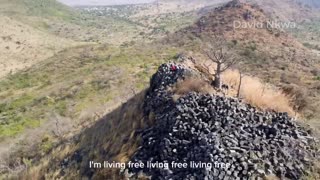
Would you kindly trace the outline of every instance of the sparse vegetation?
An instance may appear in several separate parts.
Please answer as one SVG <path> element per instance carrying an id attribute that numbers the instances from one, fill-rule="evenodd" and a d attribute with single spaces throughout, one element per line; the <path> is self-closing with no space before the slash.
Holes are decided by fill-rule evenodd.
<path id="1" fill-rule="evenodd" d="M 251 76 L 245 76 L 242 81 L 242 85 L 240 91 L 240 97 L 250 104 L 251 104 L 261 109 L 266 110 L 274 110 L 280 112 L 287 112 L 293 116 L 297 115 L 293 108 L 291 96 L 287 95 L 279 89 L 271 85 L 266 84 L 262 82 L 258 79 Z M 232 71 L 230 70 L 223 74 L 224 81 L 232 87 L 238 87 L 239 81 L 239 77 L 240 75 L 238 71 Z"/>
<path id="2" fill-rule="evenodd" d="M 26 94 L 6 96 L 1 104 L 1 108 L 0 113 L 3 120 L 0 128 L 7 130 L 1 131 L 0 137 L 14 136 L 21 132 L 26 128 L 32 128 L 40 125 L 39 121 L 44 121 L 49 118 L 50 112 L 59 114 L 64 117 L 78 118 L 75 114 L 80 113 L 88 108 L 93 106 L 93 102 L 98 103 L 94 106 L 98 107 L 125 93 L 125 89 L 128 79 L 134 80 L 136 88 L 140 90 L 145 88 L 149 81 L 149 77 L 154 71 L 159 61 L 154 55 L 154 49 L 137 53 L 136 48 L 129 48 L 121 49 L 121 53 L 117 48 L 109 48 L 105 49 L 97 46 L 88 51 L 91 54 L 96 54 L 93 57 L 89 56 L 80 58 L 76 53 L 81 52 L 88 47 L 80 47 L 70 51 L 62 52 L 57 58 L 53 58 L 49 61 L 38 66 L 27 72 L 18 73 L 8 77 L 5 81 L 1 81 L 0 95 L 9 91 L 26 92 Z M 67 63 L 59 58 L 73 56 Z M 171 57 L 172 52 L 168 49 L 168 55 L 164 57 L 163 61 Z M 76 65 L 77 69 L 70 70 Z M 106 96 L 113 93 L 112 97 Z M 106 99 L 101 103 L 100 99 Z M 123 88 L 123 92 L 118 90 Z M 115 90 L 118 94 L 113 94 Z"/>
<path id="3" fill-rule="evenodd" d="M 177 52 L 189 52 L 202 60 L 209 58 L 197 53 L 203 51 L 201 35 L 207 39 L 214 33 L 227 32 L 225 37 L 229 43 L 224 44 L 233 55 L 216 74 L 222 77 L 221 83 L 215 85 L 227 84 L 230 88 L 221 94 L 235 97 L 239 88 L 239 98 L 263 110 L 285 111 L 293 116 L 300 115 L 304 117 L 318 130 L 320 90 L 319 62 L 315 53 L 320 50 L 319 45 L 318 19 L 301 23 L 298 30 L 293 32 L 304 44 L 289 38 L 285 32 L 257 30 L 234 31 L 228 23 L 244 15 L 240 7 L 237 11 L 223 10 L 217 14 L 210 15 L 210 8 L 199 11 L 198 7 L 180 10 L 189 6 L 171 7 L 163 11 L 155 11 L 154 5 L 132 5 L 101 7 L 79 7 L 75 11 L 52 0 L 45 1 L 39 0 L 0 0 L 0 23 L 7 25 L 0 33 L 0 54 L 4 61 L 0 61 L 0 179 L 7 176 L 1 176 L 2 170 L 1 157 L 10 154 L 8 172 L 15 176 L 16 172 L 27 169 L 23 178 L 30 179 L 39 179 L 43 174 L 43 170 L 50 167 L 48 178 L 53 178 L 60 173 L 60 162 L 66 159 L 71 162 L 76 159 L 68 159 L 70 155 L 77 154 L 76 147 L 88 152 L 88 158 L 81 161 L 108 159 L 126 162 L 138 146 L 139 138 L 136 134 L 137 129 L 145 127 L 153 122 L 144 122 L 141 111 L 142 101 L 140 92 L 148 86 L 150 77 L 161 63 L 174 59 L 178 62 Z M 202 93 L 216 93 L 205 78 L 189 78 L 177 83 L 172 92 L 181 97 L 191 91 Z M 246 73 L 256 76 L 245 75 L 242 79 L 242 86 L 239 85 L 239 71 L 229 69 L 235 59 L 244 61 L 238 68 L 246 67 Z M 108 177 L 120 178 L 113 172 L 102 170 L 96 173 L 96 177 Z M 264 12 L 253 9 L 257 21 L 265 20 Z M 73 174 L 82 164 L 78 164 L 66 173 L 72 178 L 80 178 Z M 218 57 L 228 55 L 222 52 L 208 57 L 216 63 L 220 62 Z M 1 147 L 14 143 L 16 148 L 11 152 L 2 151 Z M 195 19 L 207 13 L 205 25 Z M 78 134 L 84 134 L 85 139 L 78 144 Z M 202 69 L 210 74 L 218 68 Z M 210 52 L 216 52 L 217 47 L 213 47 Z M 93 150 L 98 145 L 101 152 Z M 31 140 L 21 143 L 25 137 Z M 107 133 L 119 128 L 115 133 Z M 306 31 L 310 31 L 304 38 Z"/>
<path id="4" fill-rule="evenodd" d="M 175 88 L 173 90 L 174 93 L 178 95 L 185 95 L 191 92 L 203 93 L 204 94 L 212 92 L 212 90 L 210 84 L 207 82 L 201 79 L 197 78 L 188 78 L 188 79 L 181 81 L 177 83 Z"/>

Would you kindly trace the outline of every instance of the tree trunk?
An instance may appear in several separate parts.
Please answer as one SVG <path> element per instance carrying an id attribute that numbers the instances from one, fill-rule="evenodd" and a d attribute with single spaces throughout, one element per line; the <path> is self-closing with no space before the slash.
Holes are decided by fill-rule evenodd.
<path id="1" fill-rule="evenodd" d="M 221 79 L 220 75 L 216 74 L 215 73 L 214 87 L 220 89 L 221 89 Z"/>
<path id="2" fill-rule="evenodd" d="M 215 88 L 221 89 L 221 63 L 217 63 L 217 68 L 215 76 L 214 85 Z"/>
<path id="3" fill-rule="evenodd" d="M 241 72 L 239 72 L 239 78 L 240 76 L 239 82 L 237 95 L 238 99 L 240 97 L 240 93 L 242 82 L 242 77 L 243 77 Z"/>

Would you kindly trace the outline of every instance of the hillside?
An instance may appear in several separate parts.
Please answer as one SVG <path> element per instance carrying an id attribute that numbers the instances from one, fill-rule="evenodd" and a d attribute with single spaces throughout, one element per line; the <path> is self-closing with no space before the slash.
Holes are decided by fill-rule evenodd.
<path id="1" fill-rule="evenodd" d="M 150 176 L 156 179 L 164 178 L 179 179 L 189 177 L 207 177 L 211 180 L 215 177 L 240 177 L 244 178 L 253 177 L 291 177 L 299 179 L 303 176 L 309 176 L 314 162 L 316 150 L 313 137 L 308 133 L 311 131 L 301 126 L 285 113 L 276 113 L 272 111 L 263 112 L 250 105 L 231 97 L 222 96 L 202 87 L 209 86 L 199 71 L 189 66 L 185 59 L 177 64 L 164 64 L 160 66 L 156 74 L 152 76 L 149 89 L 145 92 L 138 93 L 116 109 L 108 113 L 91 126 L 70 137 L 65 137 L 61 144 L 54 148 L 49 155 L 36 162 L 22 177 L 29 179 L 35 178 L 40 179 L 45 176 L 50 179 L 63 178 L 116 179 L 143 179 Z M 136 163 L 158 163 L 167 162 L 170 166 L 172 162 L 213 162 L 218 159 L 222 162 L 231 163 L 229 167 L 225 170 L 217 168 L 213 171 L 203 168 L 196 169 L 188 168 L 169 168 L 165 169 L 157 168 L 126 168 L 122 165 L 112 168 L 92 168 L 88 165 L 90 161 L 98 163 L 105 161 L 125 164 L 129 162 Z M 182 95 L 174 89 L 179 82 L 187 82 L 189 78 L 196 78 L 203 86 L 183 86 L 184 90 Z M 301 151 L 290 151 L 291 145 Z M 280 168 L 281 162 L 288 162 L 285 167 Z M 171 70 L 172 65 L 177 67 L 177 71 Z M 290 163 L 299 164 L 299 166 L 294 166 Z"/>
<path id="2" fill-rule="evenodd" d="M 21 16 L 27 15 L 28 16 L 38 16 L 53 19 L 53 18 L 70 19 L 75 15 L 75 12 L 70 8 L 54 0 L 2 0 L 0 2 L 1 3 L 0 12 L 8 15 Z"/>
<path id="3" fill-rule="evenodd" d="M 0 39 L 0 51 L 1 55 L 0 66 L 0 78 L 10 73 L 14 73 L 19 70 L 27 68 L 52 56 L 56 53 L 62 50 L 67 47 L 75 45 L 73 41 L 58 37 L 55 36 L 34 28 L 18 21 L 12 18 L 5 16 L 1 16 L 0 19 L 1 26 L 0 31 L 1 36 Z"/>
<path id="4" fill-rule="evenodd" d="M 173 48 L 161 47 L 161 57 L 156 56 L 159 47 L 138 44 L 131 49 L 132 44 L 141 39 L 134 37 L 147 29 L 131 21 L 108 15 L 101 17 L 81 12 L 70 11 L 65 6 L 48 1 L 48 7 L 38 7 L 37 1 L 23 1 L 3 1 L 0 21 L 2 22 L 0 45 L 1 58 L 0 103 L 0 171 L 3 172 L 3 165 L 21 158 L 28 159 L 35 156 L 34 152 L 48 153 L 64 134 L 79 128 L 83 124 L 89 124 L 101 116 L 105 111 L 114 109 L 133 93 L 144 88 L 148 81 L 148 77 L 159 63 L 174 56 L 178 51 Z M 66 14 L 72 14 L 70 18 L 62 18 L 51 13 L 47 12 L 48 8 Z M 20 168 L 26 162 L 21 162 L 16 166 L 12 167 L 14 172 Z M 19 156 L 12 155 L 13 159 L 7 159 L 8 155 L 18 153 Z M 132 79 L 132 84 L 125 83 L 127 79 Z M 30 10 L 33 8 L 37 9 L 38 14 Z M 174 14 L 171 19 L 180 19 Z"/>
<path id="5" fill-rule="evenodd" d="M 161 0 L 154 3 L 157 5 L 158 5 L 160 10 L 168 10 L 170 13 L 170 9 L 177 9 L 181 11 L 188 11 L 192 10 L 199 9 L 209 6 L 215 6 L 220 5 L 228 1 L 226 0 L 215 0 L 211 1 L 207 0 L 201 0 L 197 1 L 193 0 L 175 0 L 171 1 L 165 0 Z"/>
<path id="6" fill-rule="evenodd" d="M 0 82 L 0 95 L 1 99 L 0 108 L 0 117 L 1 121 L 0 128 L 0 164 L 11 164 L 10 169 L 13 174 L 24 169 L 26 164 L 18 159 L 24 159 L 32 161 L 50 153 L 55 146 L 61 143 L 65 136 L 74 136 L 80 131 L 87 129 L 105 114 L 116 108 L 146 87 L 148 83 L 148 77 L 152 74 L 159 63 L 164 62 L 174 56 L 178 51 L 173 48 L 165 48 L 161 49 L 162 55 L 158 56 L 158 47 L 148 46 L 125 47 L 121 48 L 105 45 L 86 45 L 69 49 L 58 53 L 53 57 L 47 60 L 37 64 L 27 70 L 12 75 Z M 0 167 L 0 174 L 7 171 Z"/>
<path id="7" fill-rule="evenodd" d="M 129 42 L 134 39 L 134 37 L 138 35 L 143 27 L 140 27 L 138 24 L 130 22 L 125 19 L 121 19 L 114 16 L 94 16 L 90 13 L 85 13 L 73 8 L 67 6 L 60 3 L 55 0 L 18 0 L 10 1 L 2 0 L 4 5 L 0 10 L 0 13 L 2 13 L 17 20 L 36 28 L 59 37 L 81 42 L 106 43 L 119 45 L 125 42 Z"/>
<path id="8" fill-rule="evenodd" d="M 140 32 L 139 26 L 124 20 L 120 20 L 113 17 L 95 17 L 89 14 L 84 14 L 61 4 L 53 0 L 38 1 L 36 0 L 15 0 L 13 1 L 1 0 L 0 15 L 1 28 L 0 47 L 0 52 L 2 55 L 0 62 L 0 78 L 23 69 L 30 67 L 55 55 L 59 52 L 67 48 L 78 46 L 85 44 L 104 43 L 119 45 L 133 40 L 136 35 Z"/>
<path id="9" fill-rule="evenodd" d="M 279 0 L 281 1 L 273 0 L 268 1 L 258 0 L 248 0 L 250 1 L 241 0 L 241 2 L 253 4 L 260 6 L 270 17 L 283 21 L 295 21 L 297 22 L 310 19 L 312 18 L 319 17 L 319 13 L 317 9 L 313 9 L 319 6 L 318 1 L 312 0 Z M 182 10 L 186 10 L 189 8 L 199 8 L 207 7 L 224 4 L 229 2 L 232 0 L 203 0 L 199 1 L 191 0 L 176 0 L 172 1 L 160 0 L 158 4 L 160 7 L 159 9 L 166 9 L 161 7 L 162 6 L 168 7 L 168 3 L 173 5 L 169 7 L 174 7 L 174 5 Z"/>
<path id="10" fill-rule="evenodd" d="M 282 29 L 265 26 L 267 22 L 273 20 L 268 18 L 259 7 L 252 5 L 235 3 L 231 2 L 226 5 L 211 12 L 207 15 L 203 17 L 194 25 L 177 32 L 172 36 L 167 39 L 164 43 L 172 43 L 179 47 L 199 48 L 200 44 L 195 43 L 199 43 L 202 37 L 213 37 L 214 34 L 219 35 L 223 34 L 233 47 L 235 52 L 239 55 L 239 58 L 244 60 L 244 64 L 243 68 L 268 82 L 271 82 L 285 88 L 301 87 L 301 92 L 307 92 L 308 96 L 309 108 L 306 109 L 307 116 L 311 118 L 317 110 L 317 104 L 319 95 L 316 91 L 319 85 L 318 76 L 316 72 L 319 67 L 319 55 L 306 48 L 298 41 Z M 251 23 L 262 24 L 262 27 L 258 26 L 250 27 L 234 27 L 234 22 L 242 24 L 247 24 Z M 297 74 L 299 71 L 299 77 Z"/>
<path id="11" fill-rule="evenodd" d="M 52 56 L 56 53 L 68 47 L 77 45 L 74 41 L 60 37 L 58 37 L 44 30 L 45 25 L 44 21 L 48 19 L 69 19 L 73 14 L 70 9 L 54 1 L 18 0 L 13 1 L 1 0 L 0 15 L 1 30 L 0 45 L 0 52 L 2 55 L 0 62 L 0 78 L 10 73 L 14 73 L 19 70 L 27 68 Z"/>
<path id="12" fill-rule="evenodd" d="M 110 29 L 108 37 L 114 41 L 123 42 L 122 39 L 125 35 L 114 35 L 110 32 L 125 32 L 126 37 L 128 37 L 126 43 L 122 44 L 131 44 L 138 41 L 149 42 L 164 37 L 168 34 L 194 23 L 198 17 L 198 11 L 207 6 L 211 6 L 215 7 L 221 4 L 224 0 L 217 0 L 213 1 L 192 1 L 159 1 L 147 4 L 126 5 L 104 6 L 81 6 L 76 8 L 85 14 L 90 14 L 94 16 L 94 18 L 104 20 L 108 22 L 112 22 L 113 26 L 109 27 L 102 23 L 99 24 L 99 21 L 95 21 L 99 26 L 101 28 L 105 28 Z M 90 34 L 97 34 L 99 33 L 94 33 L 90 32 Z M 79 34 L 77 30 L 75 34 Z M 100 37 L 99 42 L 102 41 Z M 118 24 L 122 26 L 117 26 Z"/>
<path id="13" fill-rule="evenodd" d="M 93 169 L 88 167 L 89 161 L 115 161 L 124 163 L 130 161 L 166 160 L 168 153 L 179 161 L 190 156 L 211 147 L 214 140 L 222 144 L 215 151 L 219 159 L 228 157 L 220 149 L 228 149 L 235 144 L 228 136 L 240 143 L 244 139 L 255 140 L 242 129 L 258 136 L 264 151 L 251 150 L 249 155 L 242 152 L 250 145 L 254 150 L 260 148 L 247 141 L 232 152 L 245 157 L 244 161 L 257 156 L 269 156 L 277 159 L 263 158 L 264 162 L 256 162 L 248 170 L 246 165 L 235 164 L 239 177 L 253 175 L 261 176 L 274 174 L 278 177 L 284 176 L 295 179 L 305 177 L 317 179 L 318 168 L 313 162 L 317 149 L 314 138 L 320 130 L 319 117 L 320 87 L 320 54 L 317 49 L 318 27 L 312 22 L 317 22 L 316 10 L 289 0 L 273 1 L 259 1 L 249 4 L 234 1 L 221 5 L 224 1 L 193 0 L 161 1 L 152 4 L 69 8 L 54 1 L 19 0 L 9 1 L 0 0 L 3 4 L 0 13 L 0 21 L 3 25 L 0 32 L 0 54 L 4 57 L 0 65 L 0 136 L 0 179 L 77 179 L 84 177 L 95 179 L 119 179 L 123 176 L 144 176 L 134 169 L 130 169 L 119 175 L 119 169 Z M 228 46 L 241 62 L 223 74 L 223 84 L 229 86 L 227 92 L 214 89 L 210 85 L 208 74 L 204 74 L 202 69 L 207 60 L 202 50 L 205 40 L 212 39 L 219 34 L 227 40 Z M 281 29 L 264 26 L 274 19 L 298 22 L 299 28 L 292 30 L 297 39 L 288 32 L 288 28 Z M 163 172 L 143 169 L 144 174 L 181 179 L 194 175 L 176 170 Z M 221 143 L 219 138 L 204 135 L 214 133 L 223 126 L 233 129 L 233 125 L 243 127 L 233 132 L 218 131 L 226 144 Z M 234 27 L 234 23 L 261 23 L 263 27 Z M 281 151 L 277 146 L 285 146 L 288 150 L 291 143 L 303 153 L 297 154 L 289 150 Z M 195 173 L 200 177 L 213 177 L 210 173 L 200 170 Z M 172 73 L 172 63 L 159 65 L 172 60 L 179 70 L 177 74 Z M 239 89 L 239 71 L 245 75 Z M 212 118 L 217 118 L 218 124 L 209 128 Z M 282 161 L 291 163 L 283 169 L 279 168 Z M 183 146 L 194 139 L 197 146 Z M 196 129 L 190 134 L 184 134 L 184 129 Z M 196 121 L 188 122 L 188 116 L 196 116 Z M 274 148 L 282 152 L 277 155 L 270 153 Z M 238 176 L 225 171 L 222 176 Z M 213 151 L 203 153 L 210 157 L 214 155 Z M 200 153 L 193 160 L 203 160 Z M 226 115 L 231 122 L 221 120 Z M 241 111 L 243 118 L 233 111 Z M 209 111 L 221 111 L 221 115 Z M 260 127 L 256 132 L 252 125 Z M 236 134 L 245 133 L 245 138 Z M 240 99 L 236 98 L 238 89 Z M 300 167 L 291 166 L 292 162 Z M 196 76 L 185 78 L 191 74 Z M 210 102 L 218 102 L 214 106 Z"/>

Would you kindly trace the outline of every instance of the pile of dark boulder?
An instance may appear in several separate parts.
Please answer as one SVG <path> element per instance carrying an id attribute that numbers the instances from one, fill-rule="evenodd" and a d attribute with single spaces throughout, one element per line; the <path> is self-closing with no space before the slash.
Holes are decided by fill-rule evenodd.
<path id="1" fill-rule="evenodd" d="M 153 114 L 155 124 L 151 127 L 141 131 L 142 141 L 141 146 L 130 161 L 146 163 L 164 162 L 170 164 L 174 162 L 187 163 L 189 167 L 183 168 L 147 168 L 129 169 L 134 175 L 142 172 L 150 176 L 154 179 L 171 179 L 175 180 L 188 179 L 208 180 L 213 179 L 260 179 L 269 175 L 274 175 L 282 179 L 300 179 L 307 174 L 309 168 L 313 166 L 313 160 L 317 157 L 316 140 L 311 136 L 311 132 L 300 125 L 286 113 L 268 112 L 263 112 L 235 98 L 230 98 L 207 94 L 200 94 L 192 92 L 174 101 L 173 94 L 168 88 L 174 85 L 179 79 L 183 79 L 188 75 L 193 74 L 192 70 L 173 64 L 165 64 L 160 66 L 157 73 L 152 77 L 149 91 L 146 96 L 144 108 L 146 118 Z M 210 163 L 215 164 L 220 163 L 229 165 L 224 168 L 214 166 L 203 168 L 195 168 L 190 166 L 190 162 Z M 171 66 L 175 66 L 174 71 Z"/>

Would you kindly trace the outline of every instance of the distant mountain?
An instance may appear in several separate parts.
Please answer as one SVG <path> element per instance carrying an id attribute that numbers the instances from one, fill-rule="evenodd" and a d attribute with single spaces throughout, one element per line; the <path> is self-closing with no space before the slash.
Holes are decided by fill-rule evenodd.
<path id="1" fill-rule="evenodd" d="M 295 47 L 300 46 L 298 42 L 280 29 L 268 27 L 266 26 L 260 27 L 260 24 L 266 25 L 269 22 L 273 22 L 274 20 L 266 14 L 265 10 L 260 6 L 244 3 L 239 2 L 241 1 L 233 1 L 228 3 L 223 6 L 213 9 L 203 16 L 193 25 L 182 30 L 177 32 L 182 34 L 188 32 L 190 32 L 195 35 L 199 37 L 203 35 L 215 33 L 216 34 L 224 34 L 228 38 L 246 42 L 254 41 L 258 44 L 270 43 L 268 45 L 274 45 L 276 44 L 281 46 L 284 44 Z M 249 24 L 256 25 L 255 27 L 244 27 L 244 24 Z M 235 21 L 237 25 L 241 23 L 243 27 L 235 28 Z"/>
<path id="2" fill-rule="evenodd" d="M 199 48 L 199 43 L 201 43 L 201 39 L 207 39 L 214 38 L 215 35 L 224 36 L 233 48 L 233 51 L 237 54 L 239 59 L 242 59 L 246 70 L 269 82 L 282 86 L 286 84 L 296 85 L 303 88 L 307 87 L 306 91 L 312 90 L 308 93 L 312 94 L 314 86 L 316 82 L 312 73 L 314 69 L 320 69 L 320 63 L 317 54 L 311 50 L 306 48 L 302 43 L 289 34 L 283 29 L 276 26 L 283 24 L 276 21 L 268 16 L 263 9 L 256 5 L 253 5 L 234 1 L 210 11 L 202 17 L 193 25 L 183 29 L 168 37 L 163 43 L 168 44 L 172 44 L 179 47 Z M 278 24 L 275 26 L 270 26 L 269 24 Z M 299 77 L 296 75 L 299 71 Z M 309 81 L 314 83 L 307 83 Z"/>
<path id="3" fill-rule="evenodd" d="M 192 5 L 190 4 L 198 5 L 207 6 L 214 5 L 222 3 L 225 3 L 231 0 L 159 0 L 154 2 L 155 3 L 174 3 L 182 5 L 188 5 L 186 4 Z"/>
<path id="4" fill-rule="evenodd" d="M 159 0 L 154 2 L 169 2 L 184 3 L 205 3 L 210 4 L 218 2 L 226 2 L 231 0 Z"/>
<path id="5" fill-rule="evenodd" d="M 239 0 L 241 2 L 258 5 L 265 11 L 267 15 L 275 19 L 283 21 L 301 21 L 319 16 L 320 12 L 311 7 L 319 7 L 320 1 L 316 0 L 267 0 L 269 1 L 263 0 Z M 201 11 L 205 11 L 202 15 L 206 13 L 209 8 L 210 11 L 210 6 L 215 5 L 219 5 L 230 2 L 232 0 L 175 0 L 171 1 L 167 0 L 159 0 L 154 3 L 165 4 L 176 4 L 183 8 L 187 9 L 187 7 L 197 7 L 201 8 L 206 7 Z"/>
<path id="6" fill-rule="evenodd" d="M 313 8 L 320 8 L 320 1 L 318 0 L 296 0 L 299 2 L 297 3 L 302 3 L 309 6 Z"/>
<path id="7" fill-rule="evenodd" d="M 304 1 L 302 0 L 296 1 L 298 0 L 267 0 L 269 1 L 261 0 L 253 0 L 251 4 L 256 4 L 260 6 L 266 13 L 266 14 L 275 19 L 277 19 L 283 21 L 293 21 L 298 22 L 303 21 L 314 18 L 318 16 L 319 16 L 319 11 L 313 9 L 308 6 L 307 6 L 300 2 L 298 1 Z"/>
<path id="8" fill-rule="evenodd" d="M 136 4 L 149 3 L 155 1 L 153 0 L 107 0 L 109 1 L 101 0 L 92 1 L 84 0 L 58 0 L 61 2 L 68 5 L 73 6 L 104 6 L 113 5 Z"/>

